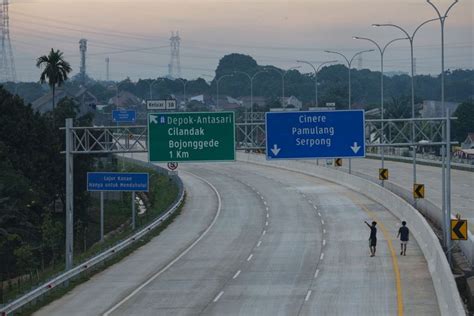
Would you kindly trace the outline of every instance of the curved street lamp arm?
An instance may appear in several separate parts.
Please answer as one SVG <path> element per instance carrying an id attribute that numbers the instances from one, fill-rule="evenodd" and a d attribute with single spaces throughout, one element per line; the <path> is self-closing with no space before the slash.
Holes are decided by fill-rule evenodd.
<path id="1" fill-rule="evenodd" d="M 243 71 L 236 70 L 234 71 L 233 72 L 233 73 L 242 74 L 246 75 L 249 79 L 250 80 L 252 80 L 251 76 L 247 73 Z"/>
<path id="2" fill-rule="evenodd" d="M 433 21 L 440 20 L 440 18 L 434 18 L 436 19 L 431 19 L 424 22 L 417 27 L 413 33 L 412 37 L 413 39 L 415 35 L 420 28 L 426 24 Z M 446 18 L 447 17 L 446 15 L 442 18 Z"/>
<path id="3" fill-rule="evenodd" d="M 259 74 L 264 73 L 268 73 L 268 71 L 266 70 L 263 70 L 259 71 L 255 73 L 251 76 L 251 81 Z"/>
<path id="4" fill-rule="evenodd" d="M 367 52 L 371 52 L 375 50 L 371 49 L 370 50 L 366 50 L 360 51 L 353 55 L 349 64 L 349 68 L 350 66 L 351 65 L 353 60 L 354 60 L 354 58 L 361 54 Z"/>
<path id="5" fill-rule="evenodd" d="M 432 0 L 427 0 L 427 3 L 431 5 L 434 9 L 436 12 L 438 16 L 438 19 L 441 20 L 445 18 L 446 18 L 447 14 L 451 9 L 458 1 L 459 0 L 456 0 L 450 5 L 446 11 L 444 16 L 442 16 L 440 12 L 436 6 L 430 1 Z"/>
<path id="6" fill-rule="evenodd" d="M 378 49 L 381 54 L 383 53 L 382 49 L 379 45 L 378 43 L 371 39 L 363 37 L 354 36 L 353 39 L 364 40 L 368 41 L 374 44 Z"/>
<path id="7" fill-rule="evenodd" d="M 409 38 L 407 37 L 403 37 L 405 38 L 397 38 L 390 41 L 383 47 L 382 54 L 383 54 L 388 46 L 394 42 L 402 40 L 409 40 Z"/>
<path id="8" fill-rule="evenodd" d="M 378 27 L 385 26 L 394 27 L 400 30 L 406 35 L 409 40 L 412 40 L 412 38 L 406 30 L 399 26 L 394 24 L 373 24 L 373 26 Z"/>
<path id="9" fill-rule="evenodd" d="M 291 70 L 293 70 L 301 68 L 301 66 L 294 66 L 296 67 L 292 67 L 288 69 L 283 71 L 283 77 L 286 76 L 287 73 Z"/>
<path id="10" fill-rule="evenodd" d="M 314 72 L 318 72 L 317 71 L 314 65 L 311 63 L 307 61 L 297 60 L 297 63 L 303 63 L 308 65 L 312 67 L 314 71 Z"/>
<path id="11" fill-rule="evenodd" d="M 341 53 L 334 51 L 325 50 L 324 52 L 329 53 L 331 53 L 339 55 L 343 57 L 346 61 L 349 67 L 350 62 L 349 64 L 349 61 L 345 55 Z"/>
<path id="12" fill-rule="evenodd" d="M 330 60 L 332 61 L 327 61 L 320 64 L 317 69 L 316 72 L 320 72 L 319 71 L 322 67 L 323 66 L 330 63 L 334 63 L 338 61 L 336 60 Z"/>

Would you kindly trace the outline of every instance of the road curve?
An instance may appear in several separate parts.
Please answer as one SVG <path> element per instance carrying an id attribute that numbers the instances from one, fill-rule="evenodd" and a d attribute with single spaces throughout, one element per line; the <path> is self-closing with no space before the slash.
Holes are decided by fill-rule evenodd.
<path id="1" fill-rule="evenodd" d="M 100 315 L 108 312 L 112 315 L 358 315 L 439 315 L 435 292 L 426 263 L 416 242 L 411 239 L 406 258 L 398 255 L 399 244 L 395 240 L 398 221 L 382 206 L 365 197 L 340 186 L 306 175 L 274 168 L 242 163 L 208 165 L 181 165 L 179 170 L 186 170 L 203 178 L 216 188 L 222 199 L 221 211 L 214 225 L 200 241 L 168 269 L 144 286 L 140 287 L 195 240 L 212 221 L 217 204 L 216 197 L 209 185 L 185 172 L 181 172 L 189 197 L 183 212 L 172 225 L 150 243 L 124 260 L 75 289 L 71 293 L 40 311 L 39 315 L 81 314 Z M 367 245 L 368 231 L 362 221 L 373 219 L 379 222 L 379 239 L 377 257 L 369 258 Z M 123 299 L 139 287 L 135 294 L 124 301 Z M 139 267 L 133 262 L 148 263 Z M 183 241 L 174 242 L 173 237 Z"/>

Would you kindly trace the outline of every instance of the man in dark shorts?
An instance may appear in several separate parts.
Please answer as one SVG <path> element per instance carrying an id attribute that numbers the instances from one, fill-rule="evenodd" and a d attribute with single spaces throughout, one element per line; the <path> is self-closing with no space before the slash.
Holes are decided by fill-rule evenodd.
<path id="1" fill-rule="evenodd" d="M 401 250 L 400 255 L 406 256 L 406 249 L 409 238 L 409 230 L 406 226 L 406 221 L 402 221 L 402 228 L 401 226 L 398 232 L 397 239 L 400 235 L 401 246 Z"/>
<path id="2" fill-rule="evenodd" d="M 374 220 L 372 223 L 372 225 L 371 225 L 366 221 L 363 222 L 370 228 L 369 244 L 369 248 L 371 253 L 370 257 L 374 257 L 376 252 L 377 236 L 376 238 L 377 231 L 376 227 L 375 227 L 377 223 Z"/>

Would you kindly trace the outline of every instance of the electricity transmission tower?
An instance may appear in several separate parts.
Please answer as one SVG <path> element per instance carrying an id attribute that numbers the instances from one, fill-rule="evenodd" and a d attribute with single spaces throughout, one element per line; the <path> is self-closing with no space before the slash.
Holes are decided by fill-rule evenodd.
<path id="1" fill-rule="evenodd" d="M 87 39 L 81 39 L 79 42 L 80 53 L 81 57 L 80 70 L 80 79 L 82 84 L 84 85 L 86 80 L 86 59 L 87 43 Z"/>
<path id="2" fill-rule="evenodd" d="M 181 78 L 180 53 L 179 55 L 180 43 L 181 38 L 179 37 L 179 33 L 180 32 L 176 31 L 176 35 L 173 31 L 170 39 L 171 57 L 170 62 L 168 66 L 169 70 L 169 77 L 172 78 Z"/>
<path id="3" fill-rule="evenodd" d="M 9 4 L 9 0 L 3 0 L 0 4 L 0 82 L 12 81 L 15 82 L 16 80 L 16 74 L 13 54 L 9 31 L 9 13 L 8 8 Z"/>

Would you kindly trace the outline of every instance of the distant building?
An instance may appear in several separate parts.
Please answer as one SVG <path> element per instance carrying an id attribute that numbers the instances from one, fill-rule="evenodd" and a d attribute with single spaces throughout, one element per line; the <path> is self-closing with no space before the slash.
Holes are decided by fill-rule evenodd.
<path id="1" fill-rule="evenodd" d="M 426 99 L 423 103 L 421 112 L 421 116 L 424 118 L 443 117 L 447 115 L 446 114 L 443 109 L 441 101 L 427 100 Z M 450 109 L 451 113 L 455 112 L 460 103 L 456 102 L 446 102 L 445 100 L 445 106 Z"/>
<path id="2" fill-rule="evenodd" d="M 463 150 L 464 149 L 474 149 L 474 133 L 468 133 L 468 135 L 464 142 L 461 145 Z"/>
<path id="3" fill-rule="evenodd" d="M 293 108 L 297 110 L 301 110 L 302 106 L 302 102 L 299 100 L 294 96 L 289 96 L 291 97 L 280 98 L 281 102 L 283 108 Z"/>
<path id="4" fill-rule="evenodd" d="M 254 105 L 255 106 L 262 107 L 266 106 L 267 102 L 267 100 L 265 97 L 259 96 L 253 96 L 253 98 L 251 102 L 251 96 L 243 96 L 245 97 L 240 97 L 239 100 L 242 101 L 243 106 L 247 108 L 249 108 L 251 107 L 251 103 L 252 101 Z"/>
<path id="5" fill-rule="evenodd" d="M 118 96 L 117 95 L 109 99 L 108 104 L 110 105 L 114 105 L 120 108 L 131 107 L 135 107 L 141 104 L 141 99 L 132 93 L 128 91 L 119 91 Z"/>
<path id="6" fill-rule="evenodd" d="M 97 98 L 90 92 L 85 88 L 82 87 L 76 90 L 60 88 L 55 91 L 55 95 L 54 108 L 63 99 L 67 97 L 73 100 L 78 104 L 79 108 L 79 115 L 83 115 L 95 109 L 96 105 L 98 102 Z M 32 108 L 40 113 L 44 113 L 53 110 L 53 96 L 51 91 L 49 93 L 39 98 L 32 102 Z"/>

